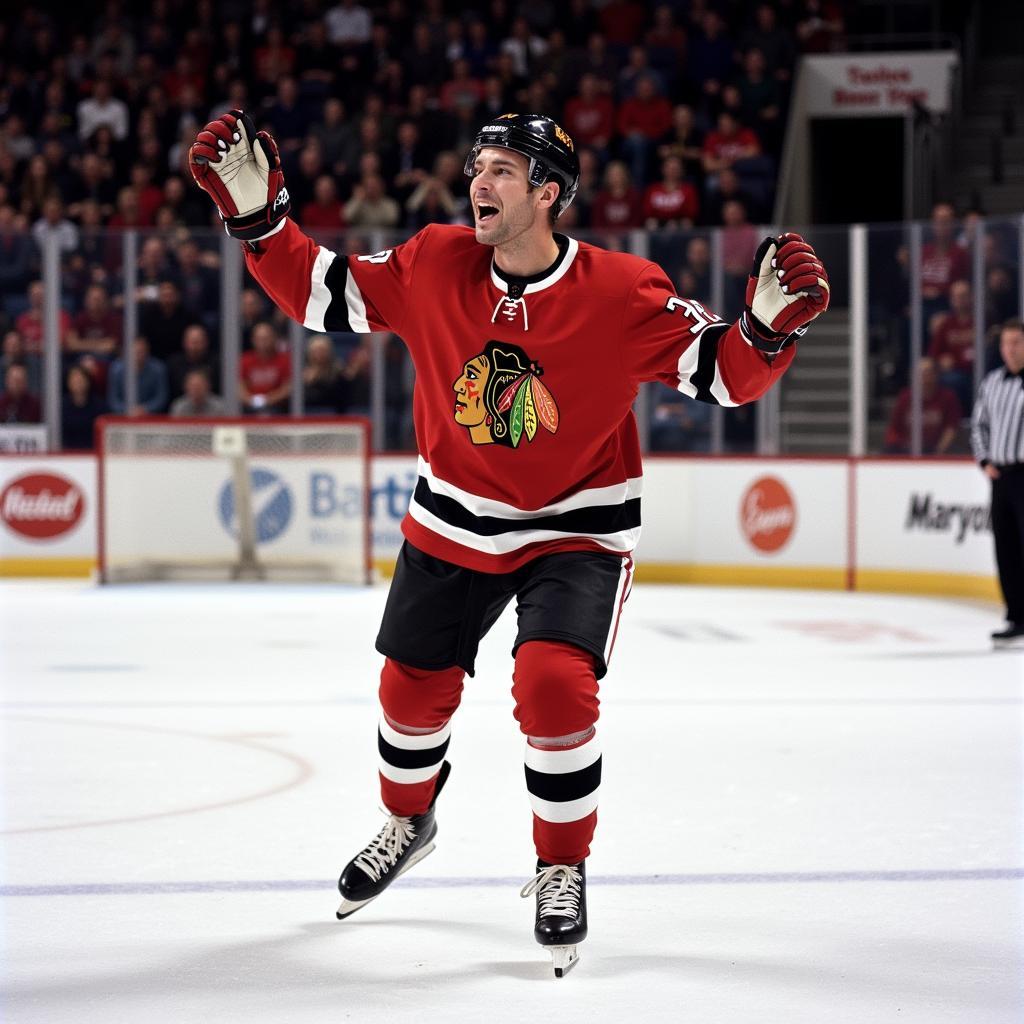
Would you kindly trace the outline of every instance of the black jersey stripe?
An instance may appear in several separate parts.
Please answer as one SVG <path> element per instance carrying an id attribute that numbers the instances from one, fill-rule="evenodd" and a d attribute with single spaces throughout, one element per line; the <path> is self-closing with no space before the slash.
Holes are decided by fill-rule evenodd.
<path id="1" fill-rule="evenodd" d="M 348 279 L 348 260 L 344 254 L 338 254 L 331 263 L 325 275 L 324 283 L 331 295 L 331 300 L 324 315 L 324 330 L 330 332 L 351 332 L 352 328 L 349 319 L 347 302 L 345 292 Z"/>
<path id="2" fill-rule="evenodd" d="M 710 390 L 714 382 L 719 340 L 728 331 L 730 324 L 708 326 L 700 335 L 696 343 L 699 345 L 697 368 L 690 378 L 690 384 L 696 388 L 696 399 L 706 403 L 716 405 L 720 404 Z"/>
<path id="3" fill-rule="evenodd" d="M 531 796 L 550 802 L 566 802 L 581 799 L 588 796 L 597 790 L 601 781 L 602 759 L 600 755 L 591 765 L 577 771 L 564 773 L 546 773 L 538 771 L 526 765 L 525 769 L 527 788 Z"/>
<path id="4" fill-rule="evenodd" d="M 450 737 L 436 747 L 424 749 L 406 749 L 397 747 L 388 742 L 378 729 L 378 747 L 379 753 L 384 762 L 393 767 L 403 769 L 415 769 L 432 767 L 441 763 L 449 745 Z"/>
<path id="5" fill-rule="evenodd" d="M 615 505 L 593 506 L 545 516 L 515 519 L 475 515 L 451 497 L 433 492 L 423 476 L 418 478 L 414 494 L 416 503 L 447 524 L 483 536 L 494 536 L 522 531 L 543 530 L 590 536 L 615 533 L 638 528 L 641 524 L 640 497 L 634 498 Z"/>

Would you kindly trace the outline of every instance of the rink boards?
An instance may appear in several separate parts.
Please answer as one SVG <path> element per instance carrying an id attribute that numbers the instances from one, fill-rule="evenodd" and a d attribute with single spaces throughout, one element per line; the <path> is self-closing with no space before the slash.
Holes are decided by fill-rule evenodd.
<path id="1" fill-rule="evenodd" d="M 997 597 L 987 481 L 970 460 L 732 458 L 655 456 L 645 460 L 642 539 L 636 553 L 639 580 L 764 585 L 938 593 L 993 598 Z M 97 561 L 97 463 L 93 456 L 0 456 L 0 575 L 89 576 Z M 373 458 L 371 506 L 374 563 L 387 575 L 401 542 L 400 523 L 416 480 L 415 456 L 386 455 Z M 209 531 L 221 530 L 216 509 L 209 508 Z"/>

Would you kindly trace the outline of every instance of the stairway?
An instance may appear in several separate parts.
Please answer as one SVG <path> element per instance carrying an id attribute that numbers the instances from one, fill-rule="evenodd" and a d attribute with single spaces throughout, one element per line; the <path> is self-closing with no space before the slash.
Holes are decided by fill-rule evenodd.
<path id="1" fill-rule="evenodd" d="M 850 416 L 850 360 L 849 315 L 846 309 L 830 309 L 814 322 L 794 361 L 780 382 L 780 453 L 785 454 L 821 454 L 846 455 L 849 451 Z"/>
<path id="2" fill-rule="evenodd" d="M 963 211 L 978 205 L 989 217 L 1024 213 L 1024 55 L 1017 55 L 984 56 L 980 59 L 971 93 L 966 99 L 966 107 L 956 149 L 957 153 L 952 175 L 952 194 L 958 210 Z"/>

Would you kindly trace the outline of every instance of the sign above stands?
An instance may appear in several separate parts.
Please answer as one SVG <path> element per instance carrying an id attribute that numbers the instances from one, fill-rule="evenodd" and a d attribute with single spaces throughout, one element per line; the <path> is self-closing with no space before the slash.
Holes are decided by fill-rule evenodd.
<path id="1" fill-rule="evenodd" d="M 801 88 L 806 99 L 806 112 L 810 117 L 831 116 L 871 116 L 909 113 L 916 101 L 932 113 L 945 113 L 950 109 L 952 94 L 952 74 L 959 58 L 955 51 L 936 51 L 927 53 L 909 52 L 846 54 L 834 54 L 806 57 L 801 64 Z"/>

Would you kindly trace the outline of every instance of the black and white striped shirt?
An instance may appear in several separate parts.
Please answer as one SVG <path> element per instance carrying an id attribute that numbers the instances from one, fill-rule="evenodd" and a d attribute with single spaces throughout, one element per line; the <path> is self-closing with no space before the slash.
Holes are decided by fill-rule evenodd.
<path id="1" fill-rule="evenodd" d="M 983 379 L 972 414 L 971 444 L 974 456 L 979 463 L 991 462 L 997 466 L 1024 463 L 1024 374 L 1013 374 L 1003 366 L 987 374 Z"/>

